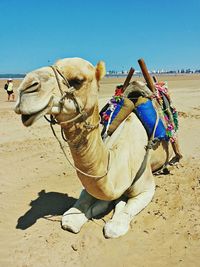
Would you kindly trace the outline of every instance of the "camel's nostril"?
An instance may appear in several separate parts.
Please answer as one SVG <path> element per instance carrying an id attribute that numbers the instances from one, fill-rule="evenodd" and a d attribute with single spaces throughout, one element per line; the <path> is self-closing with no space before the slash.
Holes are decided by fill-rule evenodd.
<path id="1" fill-rule="evenodd" d="M 24 91 L 27 93 L 31 93 L 37 91 L 40 86 L 40 83 L 38 82 L 33 82 L 32 84 L 26 87 Z"/>

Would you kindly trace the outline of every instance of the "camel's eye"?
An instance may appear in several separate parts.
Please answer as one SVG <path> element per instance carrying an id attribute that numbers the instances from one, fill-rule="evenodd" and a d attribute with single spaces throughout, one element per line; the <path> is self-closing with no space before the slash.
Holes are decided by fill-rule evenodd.
<path id="1" fill-rule="evenodd" d="M 74 79 L 70 79 L 69 82 L 70 86 L 75 87 L 73 88 L 79 89 L 82 85 L 84 81 L 84 79 L 76 78 L 72 78 Z"/>

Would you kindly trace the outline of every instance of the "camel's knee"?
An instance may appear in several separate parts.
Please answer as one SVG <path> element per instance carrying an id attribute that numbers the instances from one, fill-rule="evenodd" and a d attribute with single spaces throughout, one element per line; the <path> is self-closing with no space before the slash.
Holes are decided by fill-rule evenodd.
<path id="1" fill-rule="evenodd" d="M 115 212 L 111 220 L 106 223 L 104 230 L 105 236 L 111 238 L 115 238 L 126 234 L 130 226 L 130 223 L 136 214 L 137 214 L 142 210 L 149 204 L 153 197 L 155 192 L 155 185 L 153 177 L 150 171 L 148 169 L 141 178 L 141 179 L 136 182 L 125 194 L 128 200 L 121 200 L 117 203 L 116 207 Z"/>
<path id="2" fill-rule="evenodd" d="M 129 229 L 130 225 L 130 223 L 136 214 L 137 214 L 142 210 L 149 204 L 153 197 L 155 190 L 152 186 L 151 190 L 146 191 L 141 193 L 136 196 L 129 199 L 128 200 L 126 204 L 122 200 L 119 204 L 111 220 L 107 222 L 104 228 L 104 233 L 107 238 L 115 238 L 123 235 L 127 233 Z"/>
<path id="3" fill-rule="evenodd" d="M 149 190 L 145 191 L 144 191 L 140 193 L 136 196 L 133 197 L 128 200 L 127 204 L 124 209 L 124 212 L 130 213 L 129 214 L 131 218 L 132 218 L 147 206 L 151 201 L 154 195 L 155 191 L 155 187 L 151 187 Z"/>

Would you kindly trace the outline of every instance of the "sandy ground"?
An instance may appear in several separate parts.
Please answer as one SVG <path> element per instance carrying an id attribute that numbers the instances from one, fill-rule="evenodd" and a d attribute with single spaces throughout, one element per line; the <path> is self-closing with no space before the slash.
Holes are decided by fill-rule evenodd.
<path id="1" fill-rule="evenodd" d="M 111 218 L 112 212 L 101 219 L 88 222 L 79 234 L 75 235 L 61 229 L 60 222 L 61 216 L 75 201 L 78 197 L 82 187 L 76 176 L 75 172 L 65 160 L 57 142 L 54 138 L 46 121 L 42 119 L 30 128 L 25 128 L 20 121 L 20 117 L 13 112 L 14 103 L 5 101 L 7 97 L 3 87 L 4 81 L 0 81 L 0 217 L 0 267 L 12 267 L 76 266 L 115 267 L 184 266 L 195 267 L 199 266 L 200 258 L 200 170 L 199 162 L 200 158 L 200 76 L 194 76 L 168 77 L 163 78 L 169 82 L 170 91 L 175 105 L 180 113 L 180 128 L 179 133 L 181 146 L 184 156 L 181 165 L 172 169 L 169 175 L 155 177 L 156 185 L 156 192 L 154 198 L 147 208 L 140 213 L 131 224 L 131 228 L 127 235 L 117 239 L 111 240 L 105 239 L 102 232 L 104 222 Z M 105 101 L 105 99 L 112 95 L 116 84 L 120 83 L 121 79 L 104 79 L 101 86 L 100 99 L 101 106 Z M 15 89 L 20 81 L 14 81 Z"/>

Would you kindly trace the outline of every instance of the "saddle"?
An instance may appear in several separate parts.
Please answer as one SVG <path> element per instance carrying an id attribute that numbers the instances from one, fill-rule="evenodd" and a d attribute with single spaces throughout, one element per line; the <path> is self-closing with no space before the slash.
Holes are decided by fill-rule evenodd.
<path id="1" fill-rule="evenodd" d="M 157 124 L 154 135 L 154 139 L 158 141 L 164 140 L 168 141 L 176 138 L 175 135 L 178 128 L 178 121 L 176 109 L 172 105 L 169 95 L 168 90 L 166 83 L 161 82 L 155 84 L 155 91 L 153 92 L 147 87 L 145 83 L 137 81 L 134 81 L 128 85 L 125 91 L 122 90 L 123 86 L 121 85 L 117 86 L 113 97 L 109 101 L 103 108 L 100 112 L 101 122 L 103 126 L 101 135 L 104 140 L 107 136 L 111 136 L 121 123 L 133 112 L 137 115 L 144 127 L 146 131 L 149 139 L 152 135 L 157 120 Z"/>

